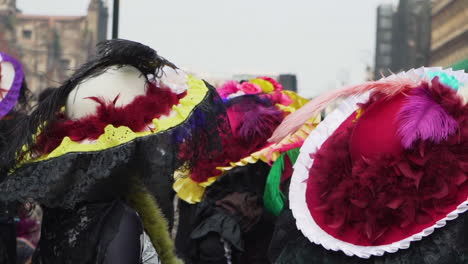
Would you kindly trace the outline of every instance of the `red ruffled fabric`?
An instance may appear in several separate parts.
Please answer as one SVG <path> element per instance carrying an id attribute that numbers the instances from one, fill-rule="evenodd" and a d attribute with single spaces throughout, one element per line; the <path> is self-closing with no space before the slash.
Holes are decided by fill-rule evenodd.
<path id="1" fill-rule="evenodd" d="M 62 141 L 64 137 L 68 137 L 74 141 L 81 141 L 87 139 L 94 140 L 104 133 L 105 127 L 110 124 L 116 127 L 122 126 L 126 126 L 135 131 L 143 131 L 151 124 L 153 119 L 169 114 L 173 106 L 178 104 L 180 99 L 184 97 L 186 93 L 178 95 L 174 93 L 169 89 L 157 87 L 155 83 L 148 83 L 146 95 L 138 96 L 129 104 L 119 108 L 115 105 L 118 100 L 118 96 L 113 102 L 107 102 L 101 98 L 93 97 L 89 99 L 99 103 L 96 114 L 82 118 L 78 120 L 69 120 L 63 113 L 58 115 L 58 119 L 48 126 L 40 135 L 34 148 L 35 153 L 46 154 L 54 150 Z"/>
<path id="2" fill-rule="evenodd" d="M 468 167 L 468 106 L 464 106 L 459 97 L 448 87 L 438 84 L 431 87 L 430 91 L 433 98 L 459 123 L 459 131 L 442 144 L 417 141 L 412 149 L 403 151 L 400 156 L 380 155 L 353 159 L 350 150 L 350 140 L 356 126 L 355 113 L 331 136 L 313 156 L 314 164 L 310 171 L 307 187 L 306 199 L 311 215 L 321 228 L 334 237 L 343 241 L 362 246 L 374 246 L 388 244 L 404 239 L 431 226 L 451 212 L 468 197 L 468 183 L 467 179 Z"/>

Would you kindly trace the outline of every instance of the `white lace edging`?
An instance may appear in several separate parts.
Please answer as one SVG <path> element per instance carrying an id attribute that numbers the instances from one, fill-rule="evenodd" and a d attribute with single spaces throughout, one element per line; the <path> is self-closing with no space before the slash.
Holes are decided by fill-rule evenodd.
<path id="1" fill-rule="evenodd" d="M 407 249 L 412 241 L 417 241 L 433 233 L 434 229 L 445 226 L 447 221 L 455 219 L 460 214 L 468 210 L 468 200 L 462 203 L 453 211 L 444 218 L 438 221 L 432 226 L 425 229 L 421 232 L 399 241 L 387 245 L 375 246 L 359 246 L 337 239 L 330 235 L 320 228 L 311 215 L 305 199 L 306 197 L 307 181 L 309 174 L 309 170 L 312 166 L 314 160 L 310 158 L 310 154 L 315 152 L 326 140 L 352 113 L 358 109 L 357 103 L 364 103 L 369 99 L 369 94 L 365 94 L 360 96 L 348 98 L 341 103 L 338 108 L 328 115 L 307 138 L 300 150 L 300 154 L 294 166 L 294 172 L 291 180 L 289 196 L 290 202 L 290 206 L 298 228 L 310 241 L 318 245 L 322 245 L 326 250 L 341 251 L 350 256 L 356 256 L 362 258 L 368 258 L 371 256 L 381 256 L 385 253 L 394 253 L 401 249 Z"/>
<path id="2" fill-rule="evenodd" d="M 425 81 L 430 81 L 429 74 L 436 72 L 443 72 L 450 76 L 454 76 L 462 87 L 459 88 L 459 90 L 463 88 L 468 86 L 468 74 L 463 71 L 465 70 L 459 70 L 455 71 L 451 68 L 447 68 L 445 69 L 441 67 L 419 67 L 421 68 L 412 69 L 405 72 L 401 72 L 397 74 L 394 74 L 381 79 L 388 79 L 388 80 L 401 78 L 410 79 L 416 82 Z"/>

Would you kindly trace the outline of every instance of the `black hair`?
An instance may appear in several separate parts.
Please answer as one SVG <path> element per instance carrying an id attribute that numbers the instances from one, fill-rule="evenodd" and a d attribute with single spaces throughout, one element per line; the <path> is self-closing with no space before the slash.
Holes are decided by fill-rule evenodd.
<path id="1" fill-rule="evenodd" d="M 31 110 L 32 109 L 31 104 L 32 94 L 28 87 L 27 83 L 25 79 L 23 79 L 22 84 L 17 102 L 15 106 L 8 114 L 9 115 L 15 117 L 28 114 Z"/>
<path id="2" fill-rule="evenodd" d="M 45 89 L 39 94 L 38 98 L 38 102 L 40 103 L 44 101 L 49 95 L 51 95 L 56 88 L 52 87 L 49 87 Z"/>

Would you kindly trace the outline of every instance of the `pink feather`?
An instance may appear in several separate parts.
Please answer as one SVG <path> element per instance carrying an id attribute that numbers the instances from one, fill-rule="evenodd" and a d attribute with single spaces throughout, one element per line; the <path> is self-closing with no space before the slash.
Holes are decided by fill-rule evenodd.
<path id="1" fill-rule="evenodd" d="M 441 141 L 446 139 L 456 131 L 458 126 L 457 122 L 432 98 L 426 85 L 413 89 L 407 101 L 398 114 L 399 126 L 398 133 L 401 138 L 402 145 L 406 148 L 410 148 L 414 142 L 420 139 L 423 140 L 430 140 L 436 143 L 440 143 Z"/>
<path id="2" fill-rule="evenodd" d="M 358 85 L 349 86 L 339 90 L 323 95 L 312 100 L 295 112 L 286 117 L 279 127 L 275 131 L 269 141 L 277 143 L 279 142 L 288 135 L 295 132 L 309 119 L 319 114 L 325 107 L 338 98 L 361 94 L 372 90 L 380 92 L 389 96 L 392 96 L 416 86 L 419 83 L 407 78 L 394 78 L 390 79 L 384 79 L 377 81 L 368 82 Z"/>

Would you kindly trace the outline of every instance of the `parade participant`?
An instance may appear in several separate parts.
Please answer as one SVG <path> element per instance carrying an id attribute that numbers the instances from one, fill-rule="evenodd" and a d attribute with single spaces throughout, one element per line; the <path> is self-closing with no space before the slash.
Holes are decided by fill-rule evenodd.
<path id="1" fill-rule="evenodd" d="M 3 153 L 8 146 L 8 140 L 5 134 L 13 128 L 18 118 L 27 113 L 28 109 L 27 99 L 28 91 L 24 77 L 24 72 L 21 64 L 14 58 L 8 54 L 0 52 L 0 153 Z M 16 256 L 16 237 L 14 220 L 16 212 L 16 203 L 5 203 L 0 201 L 0 263 L 14 263 Z"/>
<path id="2" fill-rule="evenodd" d="M 177 69 L 173 64 L 159 56 L 154 50 L 142 44 L 125 40 L 111 40 L 99 44 L 96 56 L 76 70 L 74 74 L 41 102 L 28 118 L 20 122 L 20 128 L 8 135 L 11 147 L 3 157 L 1 171 L 8 175 L 0 182 L 0 200 L 23 202 L 33 200 L 40 204 L 43 209 L 42 233 L 32 263 L 180 263 L 175 255 L 166 220 L 172 218 L 172 176 L 175 169 L 183 165 L 190 169 L 197 164 L 197 158 L 202 155 L 216 155 L 221 149 L 219 145 L 218 130 L 223 130 L 226 119 L 224 108 L 215 90 L 206 83 Z M 190 158 L 185 159 L 178 154 L 182 145 L 192 151 Z"/>
<path id="3" fill-rule="evenodd" d="M 196 263 L 266 263 L 266 252 L 275 219 L 264 210 L 262 199 L 266 179 L 272 162 L 279 157 L 283 149 L 305 139 L 307 135 L 292 137 L 279 144 L 268 144 L 266 140 L 270 137 L 273 131 L 286 115 L 303 105 L 307 100 L 290 91 L 283 90 L 281 84 L 268 77 L 262 77 L 242 82 L 229 81 L 217 90 L 224 100 L 232 130 L 232 136 L 222 136 L 224 154 L 216 159 L 205 159 L 189 172 L 177 171 L 174 187 L 182 201 L 178 202 L 184 206 L 185 202 L 196 203 L 201 201 L 191 222 L 187 224 L 181 213 L 177 237 L 186 238 L 189 234 L 193 240 L 177 244 L 180 251 L 192 250 L 191 262 Z M 310 130 L 316 125 L 312 121 L 306 129 Z M 186 229 L 185 226 L 194 226 Z"/>
<path id="4" fill-rule="evenodd" d="M 278 139 L 296 129 L 298 123 L 308 119 L 338 97 L 343 96 L 347 97 L 337 108 L 327 116 L 305 141 L 296 162 L 289 190 L 289 210 L 284 210 L 280 216 L 270 250 L 280 251 L 270 255 L 275 263 L 392 263 L 455 264 L 468 262 L 468 216 L 465 212 L 468 208 L 468 166 L 468 108 L 458 91 L 468 84 L 468 75 L 462 71 L 443 70 L 439 68 L 420 68 L 388 77 L 380 80 L 350 87 L 315 99 L 284 121 L 275 133 L 273 139 Z"/>

